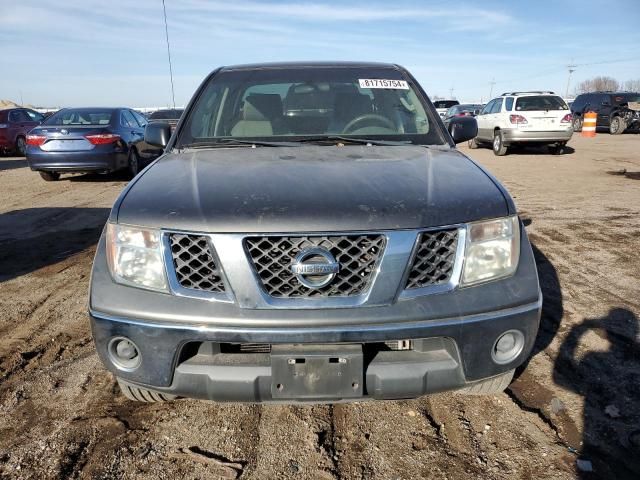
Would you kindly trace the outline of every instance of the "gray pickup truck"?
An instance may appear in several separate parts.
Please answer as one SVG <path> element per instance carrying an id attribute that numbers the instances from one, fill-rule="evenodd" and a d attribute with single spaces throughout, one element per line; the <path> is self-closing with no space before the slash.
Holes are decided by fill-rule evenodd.
<path id="1" fill-rule="evenodd" d="M 89 313 L 95 342 L 101 361 L 115 375 L 124 394 L 135 401 L 159 401 L 182 397 L 241 402 L 332 402 L 369 399 L 402 399 L 447 390 L 483 395 L 502 391 L 530 353 L 537 333 L 542 301 L 532 249 L 511 197 L 495 178 L 454 146 L 475 136 L 478 127 L 471 116 L 453 120 L 448 134 L 428 97 L 410 73 L 396 65 L 369 63 L 294 63 L 223 67 L 210 74 L 198 89 L 173 133 L 167 124 L 149 123 L 144 140 L 164 149 L 164 154 L 136 177 L 117 199 L 98 245 L 91 280 Z"/>

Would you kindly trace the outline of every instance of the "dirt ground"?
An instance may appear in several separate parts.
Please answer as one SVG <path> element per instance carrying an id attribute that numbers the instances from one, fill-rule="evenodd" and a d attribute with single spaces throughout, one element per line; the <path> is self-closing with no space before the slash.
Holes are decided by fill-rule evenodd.
<path id="1" fill-rule="evenodd" d="M 488 149 L 464 150 L 502 180 L 514 197 L 534 245 L 545 301 L 541 328 L 535 351 L 506 393 L 488 397 L 466 397 L 448 392 L 411 401 L 309 406 L 230 405 L 188 400 L 162 404 L 138 404 L 126 400 L 95 354 L 86 313 L 88 281 L 95 246 L 111 205 L 126 181 L 118 177 L 78 176 L 47 184 L 27 168 L 24 159 L 0 157 L 0 478 L 188 478 L 439 479 L 640 478 L 640 180 L 639 135 L 599 135 L 594 139 L 573 138 L 570 154 L 550 157 L 543 151 L 519 151 L 497 158 Z"/>

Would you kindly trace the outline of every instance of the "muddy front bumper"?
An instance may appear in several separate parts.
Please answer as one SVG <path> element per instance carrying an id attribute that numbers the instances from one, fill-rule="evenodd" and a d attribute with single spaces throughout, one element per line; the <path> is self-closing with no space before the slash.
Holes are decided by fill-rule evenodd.
<path id="1" fill-rule="evenodd" d="M 128 381 L 162 392 L 183 396 L 220 401 L 266 402 L 271 401 L 326 401 L 411 398 L 430 393 L 460 388 L 479 380 L 497 375 L 520 365 L 529 355 L 537 333 L 541 304 L 540 300 L 531 304 L 472 316 L 382 325 L 311 328 L 231 328 L 171 325 L 122 318 L 91 312 L 92 329 L 99 354 L 103 362 L 112 372 Z M 308 362 L 313 354 L 325 360 L 339 377 L 331 363 L 356 363 L 342 372 L 350 378 L 336 384 L 331 392 L 300 387 L 285 392 L 297 376 L 313 375 L 312 367 L 299 365 L 299 361 Z M 107 347 L 111 338 L 124 337 L 132 340 L 140 351 L 141 365 L 132 372 L 114 366 Z M 515 329 L 523 333 L 525 342 L 521 353 L 508 364 L 498 364 L 492 358 L 491 352 L 498 337 L 506 331 Z M 410 340 L 411 350 L 392 350 L 385 347 L 389 340 Z M 272 348 L 266 352 L 249 353 L 241 347 L 267 343 Z M 287 377 L 287 367 L 292 375 Z"/>

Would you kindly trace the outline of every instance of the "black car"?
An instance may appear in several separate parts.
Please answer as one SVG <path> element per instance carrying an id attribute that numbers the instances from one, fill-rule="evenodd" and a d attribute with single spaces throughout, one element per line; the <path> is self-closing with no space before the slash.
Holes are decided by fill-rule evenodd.
<path id="1" fill-rule="evenodd" d="M 149 116 L 149 123 L 155 123 L 160 122 L 167 123 L 171 126 L 172 130 L 174 130 L 183 113 L 184 109 L 164 109 L 153 112 Z"/>
<path id="2" fill-rule="evenodd" d="M 58 180 L 62 172 L 91 172 L 108 173 L 127 168 L 134 177 L 142 166 L 159 155 L 158 148 L 145 148 L 144 131 L 148 122 L 142 115 L 128 108 L 66 108 L 55 113 L 27 135 L 27 146 L 26 157 L 31 169 L 39 172 L 42 178 L 47 181 Z"/>
<path id="3" fill-rule="evenodd" d="M 573 127 L 576 132 L 581 131 L 585 112 L 592 111 L 597 113 L 597 120 L 596 127 L 604 128 L 608 128 L 611 134 L 620 134 L 629 129 L 636 129 L 640 128 L 640 93 L 626 92 L 594 92 L 582 94 L 577 96 L 570 106 L 573 117 Z"/>
<path id="4" fill-rule="evenodd" d="M 452 120 L 457 117 L 461 117 L 470 116 L 474 117 L 481 111 L 484 106 L 483 104 L 460 104 L 452 106 L 448 109 L 443 119 L 447 130 L 450 130 L 450 125 Z"/>
<path id="5" fill-rule="evenodd" d="M 456 388 L 472 394 L 493 394 L 506 389 L 516 368 L 528 358 L 537 333 L 542 301 L 532 249 L 512 198 L 497 180 L 454 146 L 477 135 L 476 119 L 470 116 L 453 119 L 452 134 L 447 133 L 427 95 L 409 72 L 397 65 L 343 62 L 244 65 L 217 69 L 196 92 L 173 136 L 167 124 L 150 123 L 144 133 L 148 143 L 165 149 L 165 153 L 131 182 L 116 202 L 97 248 L 92 272 L 89 308 L 96 347 L 103 363 L 116 376 L 124 394 L 134 401 L 157 401 L 183 396 L 222 401 L 277 402 L 403 399 Z"/>

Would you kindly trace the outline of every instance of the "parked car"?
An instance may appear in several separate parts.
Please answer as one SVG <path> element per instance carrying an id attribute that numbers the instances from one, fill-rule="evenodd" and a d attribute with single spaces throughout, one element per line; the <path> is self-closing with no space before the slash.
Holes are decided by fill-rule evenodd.
<path id="1" fill-rule="evenodd" d="M 573 129 L 577 132 L 581 131 L 585 112 L 592 111 L 597 113 L 596 127 L 607 128 L 611 134 L 620 134 L 628 129 L 633 130 L 640 129 L 640 93 L 628 92 L 595 92 L 578 95 L 571 106 L 571 110 L 573 115 Z"/>
<path id="2" fill-rule="evenodd" d="M 0 110 L 0 153 L 15 153 L 23 157 L 26 152 L 26 137 L 29 131 L 41 123 L 45 119 L 42 115 L 34 110 L 26 108 L 9 108 L 11 109 Z"/>
<path id="3" fill-rule="evenodd" d="M 127 168 L 131 176 L 135 176 L 144 165 L 159 155 L 158 148 L 149 148 L 144 142 L 144 129 L 148 122 L 142 115 L 128 108 L 65 108 L 48 117 L 41 125 L 30 132 L 26 139 L 27 147 L 26 156 L 31 169 L 38 172 L 45 181 L 54 181 L 59 179 L 61 173 L 93 172 L 108 173 Z"/>
<path id="4" fill-rule="evenodd" d="M 172 128 L 172 132 L 176 128 L 178 121 L 179 123 L 180 118 L 184 111 L 183 109 L 168 109 L 164 110 L 159 110 L 154 112 L 149 115 L 148 120 L 150 122 L 163 122 L 168 123 Z"/>
<path id="5" fill-rule="evenodd" d="M 433 103 L 440 117 L 444 118 L 444 117 L 450 107 L 460 104 L 458 100 L 435 100 Z"/>
<path id="6" fill-rule="evenodd" d="M 183 396 L 222 401 L 324 401 L 407 398 L 450 389 L 479 394 L 500 392 L 509 384 L 515 368 L 527 358 L 535 340 L 541 309 L 541 297 L 532 250 L 511 197 L 494 177 L 455 148 L 455 143 L 475 137 L 476 125 L 473 117 L 454 118 L 454 134 L 449 136 L 423 89 L 403 67 L 374 63 L 294 63 L 223 67 L 211 73 L 195 94 L 177 131 L 171 136 L 168 124 L 149 123 L 145 141 L 165 149 L 165 153 L 128 185 L 115 203 L 97 249 L 91 277 L 89 311 L 95 343 L 102 362 L 116 377 L 124 394 L 132 400 L 155 401 Z"/>
<path id="7" fill-rule="evenodd" d="M 461 104 L 450 107 L 447 111 L 443 118 L 443 121 L 448 131 L 450 131 L 450 126 L 451 120 L 457 117 L 471 116 L 475 117 L 482 109 L 485 106 L 482 104 Z"/>
<path id="8" fill-rule="evenodd" d="M 551 154 L 563 154 L 565 146 L 573 134 L 572 117 L 567 105 L 561 97 L 549 91 L 535 91 L 531 92 L 516 92 L 506 93 L 488 102 L 476 118 L 478 123 L 478 136 L 468 142 L 471 149 L 483 145 L 491 145 L 495 155 L 506 155 L 509 146 L 534 144 L 539 145 L 547 145 Z"/>

